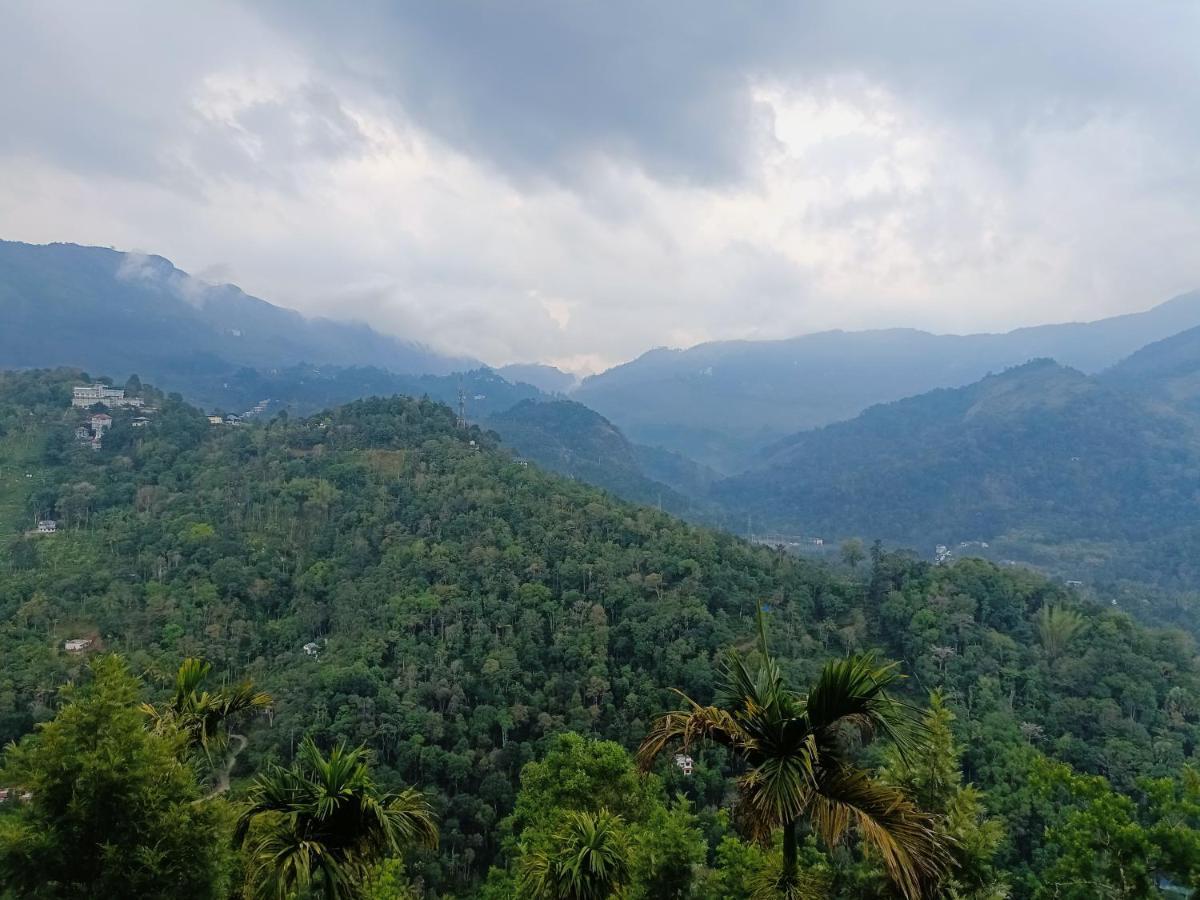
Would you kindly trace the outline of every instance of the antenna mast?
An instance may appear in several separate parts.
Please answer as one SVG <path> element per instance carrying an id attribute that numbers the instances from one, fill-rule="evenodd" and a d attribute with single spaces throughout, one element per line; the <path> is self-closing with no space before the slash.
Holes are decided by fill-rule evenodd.
<path id="1" fill-rule="evenodd" d="M 459 428 L 464 429 L 467 427 L 466 407 L 466 394 L 460 377 L 458 392 L 458 411 L 457 424 Z"/>

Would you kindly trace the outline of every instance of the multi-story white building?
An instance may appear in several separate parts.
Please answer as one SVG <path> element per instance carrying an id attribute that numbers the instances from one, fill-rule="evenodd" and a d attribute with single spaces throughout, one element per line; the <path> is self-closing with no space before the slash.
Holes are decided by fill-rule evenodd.
<path id="1" fill-rule="evenodd" d="M 75 386 L 73 390 L 72 406 L 80 408 L 87 408 L 99 403 L 112 407 L 141 407 L 144 401 L 139 398 L 126 398 L 124 389 L 113 388 L 104 384 L 95 384 Z"/>

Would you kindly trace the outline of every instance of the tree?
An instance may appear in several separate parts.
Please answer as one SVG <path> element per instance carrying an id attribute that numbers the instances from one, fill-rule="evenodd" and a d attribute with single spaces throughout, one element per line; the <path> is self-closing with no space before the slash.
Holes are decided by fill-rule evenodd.
<path id="1" fill-rule="evenodd" d="M 995 856 L 1005 834 L 998 821 L 987 818 L 981 794 L 973 785 L 962 785 L 960 762 L 962 753 L 953 733 L 954 715 L 946 705 L 940 693 L 934 692 L 923 718 L 923 739 L 903 754 L 896 747 L 889 748 L 881 778 L 903 789 L 921 808 L 939 816 L 939 830 L 948 838 L 947 845 L 955 861 L 953 872 L 945 880 L 944 888 L 949 895 L 966 900 L 1000 900 L 1008 895 L 1008 887 L 995 865 Z"/>
<path id="2" fill-rule="evenodd" d="M 139 683 L 117 656 L 105 656 L 92 663 L 92 681 L 84 687 L 64 689 L 66 703 L 52 721 L 7 750 L 2 783 L 18 785 L 32 796 L 16 815 L 0 824 L 0 881 L 23 897 L 46 898 L 111 897 L 150 898 L 214 898 L 226 896 L 229 864 L 227 820 L 224 804 L 198 803 L 201 794 L 191 767 L 181 760 L 186 738 L 167 729 L 151 733 L 138 706 Z"/>
<path id="3" fill-rule="evenodd" d="M 865 559 L 866 553 L 862 540 L 858 538 L 851 538 L 842 542 L 840 549 L 842 560 L 852 569 L 856 569 L 857 565 Z"/>
<path id="4" fill-rule="evenodd" d="M 632 871 L 629 895 L 632 900 L 685 900 L 692 895 L 695 872 L 705 859 L 707 849 L 688 802 L 682 798 L 669 807 L 656 802 L 644 822 L 636 824 L 632 830 Z"/>
<path id="5" fill-rule="evenodd" d="M 1064 607 L 1045 605 L 1038 611 L 1037 626 L 1039 637 L 1049 659 L 1053 660 L 1061 656 L 1071 641 L 1084 627 L 1084 619 L 1078 612 Z"/>
<path id="6" fill-rule="evenodd" d="M 195 658 L 185 658 L 176 675 L 174 695 L 169 703 L 156 706 L 147 703 L 141 708 L 149 716 L 153 728 L 160 732 L 176 730 L 185 735 L 190 748 L 201 751 L 210 762 L 213 754 L 226 752 L 232 739 L 241 738 L 229 731 L 229 726 L 249 712 L 271 706 L 272 698 L 266 692 L 257 692 L 249 679 L 233 686 L 224 686 L 212 692 L 201 689 L 211 670 L 211 663 Z"/>
<path id="7" fill-rule="evenodd" d="M 855 825 L 864 840 L 878 852 L 898 889 L 908 898 L 925 896 L 949 865 L 949 854 L 937 832 L 935 819 L 917 808 L 902 790 L 877 780 L 853 763 L 845 737 L 851 731 L 864 741 L 880 734 L 905 743 L 905 711 L 887 692 L 899 677 L 892 667 L 877 666 L 870 657 L 858 656 L 828 662 L 807 695 L 787 688 L 778 664 L 768 651 L 764 621 L 760 613 L 758 641 L 760 660 L 756 671 L 736 649 L 726 652 L 722 688 L 715 705 L 703 706 L 680 693 L 691 708 L 666 714 L 656 721 L 639 749 L 639 762 L 645 770 L 671 745 L 681 743 L 685 753 L 695 743 L 707 740 L 725 746 L 749 768 L 738 780 L 738 813 L 751 837 L 765 842 L 776 829 L 783 831 L 783 865 L 775 886 L 783 896 L 802 896 L 806 886 L 797 864 L 797 830 L 802 823 L 812 826 L 828 847 L 836 846 Z"/>
<path id="8" fill-rule="evenodd" d="M 1039 885 L 1034 895 L 1039 900 L 1090 900 L 1096 898 L 1123 900 L 1153 896 L 1155 892 L 1155 873 L 1161 855 L 1150 834 L 1137 819 L 1135 806 L 1131 799 L 1115 792 L 1104 777 L 1075 774 L 1068 766 L 1042 758 L 1035 763 L 1032 778 L 1036 790 L 1046 797 L 1056 798 L 1056 814 L 1046 831 L 1045 862 L 1038 874 Z"/>
<path id="9" fill-rule="evenodd" d="M 370 775 L 364 748 L 348 749 L 341 743 L 325 757 L 310 739 L 305 740 L 291 768 L 275 767 L 257 778 L 249 792 L 249 806 L 240 816 L 234 838 L 238 846 L 250 843 L 249 883 L 256 896 L 284 898 L 291 892 L 308 890 L 329 900 L 362 896 L 376 867 L 388 855 L 395 855 L 414 845 L 434 847 L 439 839 L 434 815 L 425 797 L 411 788 L 396 794 L 379 792 Z"/>
<path id="10" fill-rule="evenodd" d="M 518 881 L 520 896 L 534 900 L 605 900 L 618 892 L 630 880 L 630 847 L 623 819 L 605 809 L 595 812 L 569 810 L 563 817 L 559 825 L 542 845 L 522 855 Z"/>

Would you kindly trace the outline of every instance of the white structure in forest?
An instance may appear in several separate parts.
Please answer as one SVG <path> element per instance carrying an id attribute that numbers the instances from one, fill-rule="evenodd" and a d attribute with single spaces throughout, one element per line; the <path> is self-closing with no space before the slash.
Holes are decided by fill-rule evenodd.
<path id="1" fill-rule="evenodd" d="M 36 531 L 41 534 L 52 534 L 57 532 L 57 520 L 40 520 L 37 522 Z"/>
<path id="2" fill-rule="evenodd" d="M 87 638 L 68 639 L 64 643 L 64 649 L 69 652 L 82 652 L 91 648 L 93 641 Z"/>
<path id="3" fill-rule="evenodd" d="M 98 383 L 87 385 L 80 385 L 73 388 L 72 407 L 87 408 L 99 403 L 109 407 L 142 407 L 144 401 L 139 398 L 126 398 L 124 389 L 113 388 L 105 384 Z"/>
<path id="4" fill-rule="evenodd" d="M 684 776 L 692 776 L 694 760 L 690 756 L 683 754 L 677 754 L 674 759 L 674 762 L 681 771 Z"/>

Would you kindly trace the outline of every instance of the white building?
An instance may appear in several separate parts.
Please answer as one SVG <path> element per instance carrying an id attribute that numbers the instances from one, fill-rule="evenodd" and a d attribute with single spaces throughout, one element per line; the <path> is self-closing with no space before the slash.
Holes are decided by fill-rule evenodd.
<path id="1" fill-rule="evenodd" d="M 302 647 L 303 651 L 306 655 L 316 657 L 319 655 L 320 649 L 320 645 L 315 642 L 309 642 Z"/>
<path id="2" fill-rule="evenodd" d="M 139 398 L 126 398 L 124 389 L 112 388 L 106 384 L 97 384 L 74 386 L 73 391 L 72 407 L 88 408 L 98 403 L 111 407 L 141 407 L 144 401 Z"/>
<path id="3" fill-rule="evenodd" d="M 692 776 L 694 760 L 690 756 L 683 754 L 678 754 L 674 757 L 674 761 L 684 776 Z"/>
<path id="4" fill-rule="evenodd" d="M 57 522 L 54 520 L 40 520 L 37 524 L 36 532 L 43 534 L 51 534 L 56 533 L 57 527 Z"/>
<path id="5" fill-rule="evenodd" d="M 104 432 L 111 427 L 113 421 L 112 417 L 104 413 L 98 413 L 91 416 L 90 421 L 91 427 L 93 432 L 97 438 L 103 435 Z"/>
<path id="6" fill-rule="evenodd" d="M 65 641 L 64 648 L 67 652 L 82 652 L 90 648 L 94 642 L 90 639 L 84 638 L 70 639 Z"/>

